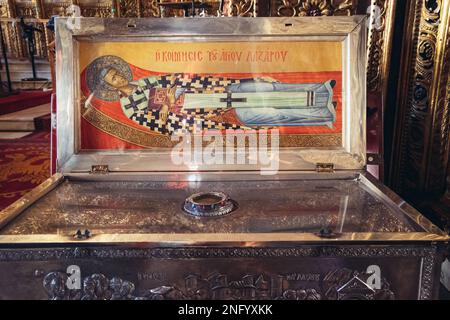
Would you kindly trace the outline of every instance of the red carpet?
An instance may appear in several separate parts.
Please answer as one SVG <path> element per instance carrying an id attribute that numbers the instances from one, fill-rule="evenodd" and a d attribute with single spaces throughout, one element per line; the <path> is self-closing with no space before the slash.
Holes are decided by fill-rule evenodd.
<path id="1" fill-rule="evenodd" d="M 6 207 L 21 197 L 48 178 L 50 175 L 50 133 L 47 131 L 35 133 L 21 139 L 13 140 L 0 140 L 0 210 Z"/>
<path id="2" fill-rule="evenodd" d="M 26 109 L 32 107 L 45 104 L 50 102 L 52 92 L 50 91 L 32 90 L 34 91 L 22 91 L 18 94 L 3 98 L 0 98 L 0 115 L 15 112 Z"/>

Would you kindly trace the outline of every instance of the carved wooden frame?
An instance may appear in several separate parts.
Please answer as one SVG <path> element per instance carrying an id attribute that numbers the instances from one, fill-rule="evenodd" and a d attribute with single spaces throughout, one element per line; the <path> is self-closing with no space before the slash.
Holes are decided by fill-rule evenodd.
<path id="1" fill-rule="evenodd" d="M 377 108 L 379 113 L 379 118 L 377 134 L 378 140 L 378 151 L 376 156 L 369 155 L 368 160 L 369 164 L 379 165 L 379 176 L 381 180 L 384 180 L 385 173 L 384 160 L 384 118 L 387 102 L 389 77 L 391 62 L 392 46 L 395 23 L 395 14 L 397 6 L 397 0 L 371 0 L 366 2 L 366 6 L 371 5 L 369 30 L 367 76 L 368 108 Z"/>
<path id="2" fill-rule="evenodd" d="M 433 206 L 426 204 L 444 194 L 449 165 L 449 137 L 450 79 L 449 75 L 450 67 L 450 1 L 444 0 L 417 0 L 409 2 L 408 20 L 405 31 L 405 45 L 402 53 L 401 78 L 398 88 L 396 124 L 390 179 L 392 187 L 411 201 L 427 210 Z"/>

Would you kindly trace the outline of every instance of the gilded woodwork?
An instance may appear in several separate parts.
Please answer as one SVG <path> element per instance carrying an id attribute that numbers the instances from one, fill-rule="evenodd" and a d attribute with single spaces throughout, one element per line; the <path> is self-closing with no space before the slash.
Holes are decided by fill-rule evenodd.
<path id="1" fill-rule="evenodd" d="M 23 55 L 23 47 L 21 43 L 21 41 L 16 41 L 21 38 L 21 36 L 19 31 L 17 27 L 11 22 L 2 22 L 2 28 L 4 33 L 4 37 L 5 43 L 7 49 L 7 53 L 11 56 L 16 57 L 22 57 Z"/>
<path id="2" fill-rule="evenodd" d="M 42 0 L 42 10 L 43 18 L 49 18 L 52 16 L 56 15 L 60 16 L 64 16 L 68 15 L 68 11 L 69 7 L 73 4 L 72 1 L 59 1 L 56 3 L 52 1 L 48 0 Z"/>
<path id="3" fill-rule="evenodd" d="M 22 17 L 30 19 L 36 19 L 41 17 L 40 1 L 32 0 L 25 1 L 15 1 L 14 12 L 14 17 Z M 35 39 L 36 53 L 38 57 L 45 58 L 47 57 L 46 41 L 45 30 L 45 24 L 37 22 L 33 22 L 33 25 L 37 28 L 43 32 L 35 32 Z M 18 44 L 21 48 L 20 50 L 21 56 L 26 57 L 28 56 L 28 51 L 26 42 L 22 40 Z M 18 28 L 17 33 L 21 34 L 20 26 L 15 26 Z"/>
<path id="4" fill-rule="evenodd" d="M 8 1 L 6 0 L 1 0 L 0 3 L 0 17 L 5 18 L 7 18 L 11 16 L 11 9 Z"/>
<path id="5" fill-rule="evenodd" d="M 2 27 L 6 49 L 7 53 L 11 56 L 20 56 L 22 47 L 17 44 L 19 44 L 16 40 L 19 36 L 17 29 L 10 21 L 2 21 Z M 1 18 L 7 19 L 13 17 L 14 13 L 14 3 L 9 0 L 0 0 L 0 14 Z"/>
<path id="6" fill-rule="evenodd" d="M 161 6 L 160 9 L 160 16 L 161 18 L 172 17 L 184 17 L 185 13 L 184 14 L 184 10 L 180 9 L 169 8 L 165 6 Z M 186 2 L 183 0 L 161 0 L 160 3 L 171 2 Z"/>
<path id="7" fill-rule="evenodd" d="M 403 125 L 403 130 L 399 134 L 399 141 L 403 147 L 399 152 L 399 161 L 395 179 L 393 179 L 394 185 L 403 192 L 415 190 L 428 191 L 439 189 L 443 190 L 445 183 L 445 174 L 448 158 L 448 115 L 448 102 L 448 93 L 446 89 L 448 82 L 448 59 L 450 50 L 446 46 L 449 36 L 448 15 L 448 1 L 422 1 L 411 4 L 411 27 L 409 31 L 412 37 L 407 54 L 408 58 L 403 61 L 403 72 L 407 80 L 405 89 L 398 95 L 407 97 L 400 101 L 403 113 L 398 119 Z M 444 11 L 444 4 L 447 8 L 447 12 Z M 428 152 L 434 150 L 435 154 Z"/>
<path id="8" fill-rule="evenodd" d="M 368 100 L 368 108 L 373 110 L 377 109 L 379 113 L 378 115 L 379 119 L 377 131 L 378 145 L 378 153 L 382 156 L 378 157 L 379 173 L 380 179 L 384 181 L 385 169 L 383 156 L 384 154 L 384 114 L 386 109 L 388 93 L 388 86 L 394 27 L 395 12 L 397 7 L 397 0 L 370 0 L 371 7 L 367 12 L 371 14 L 368 22 L 369 26 L 368 41 L 367 78 Z"/>
<path id="9" fill-rule="evenodd" d="M 14 7 L 15 15 L 18 17 L 32 18 L 36 18 L 38 13 L 37 11 L 36 2 L 32 0 L 25 1 L 23 0 L 21 1 L 16 1 Z"/>
<path id="10" fill-rule="evenodd" d="M 32 19 L 38 18 L 40 10 L 38 8 L 39 2 L 32 0 L 28 1 L 24 0 L 20 1 L 5 0 L 0 2 L 1 8 L 0 10 L 2 19 L 2 26 L 4 34 L 7 51 L 12 57 L 22 58 L 27 57 L 28 53 L 26 44 L 22 37 L 20 26 L 9 18 L 22 17 Z M 46 56 L 46 48 L 45 35 L 43 34 L 36 33 L 36 51 L 38 56 L 45 58 Z M 33 22 L 34 26 L 42 30 L 43 30 L 43 25 L 38 22 Z"/>
<path id="11" fill-rule="evenodd" d="M 34 19 L 41 18 L 41 14 L 40 1 L 34 0 L 23 0 L 21 1 L 15 1 L 14 12 L 14 17 L 22 17 L 30 19 Z M 45 24 L 37 22 L 33 22 L 33 25 L 37 28 L 43 32 L 35 32 L 35 39 L 36 53 L 38 57 L 45 58 L 47 57 L 46 41 L 45 28 Z M 24 58 L 28 56 L 28 51 L 26 42 L 22 40 L 17 45 L 21 47 L 20 50 L 21 54 Z M 19 26 L 16 26 L 17 30 L 20 36 L 21 31 Z"/>
<path id="12" fill-rule="evenodd" d="M 160 10 L 157 4 L 158 2 L 158 0 L 141 0 L 141 4 L 140 6 L 141 12 L 141 16 L 146 17 L 159 17 L 160 15 Z"/>
<path id="13" fill-rule="evenodd" d="M 116 1 L 116 4 L 111 4 L 117 7 L 117 12 L 119 17 L 160 17 L 160 11 L 158 5 L 159 0 L 122 0 L 120 1 Z"/>
<path id="14" fill-rule="evenodd" d="M 120 17 L 140 17 L 140 1 L 138 0 L 120 0 L 118 6 L 118 12 Z"/>
<path id="15" fill-rule="evenodd" d="M 101 18 L 112 17 L 114 13 L 115 8 L 113 5 L 113 1 L 111 0 L 91 1 L 93 0 L 78 0 L 76 4 L 80 7 L 81 15 L 87 17 L 97 17 Z"/>
<path id="16" fill-rule="evenodd" d="M 160 10 L 158 11 L 154 11 L 151 16 L 155 15 L 159 12 L 159 16 L 163 18 L 170 17 L 184 17 L 184 10 L 180 9 L 169 8 L 168 6 L 158 6 L 158 5 L 158 1 L 150 2 L 150 3 L 156 6 Z M 205 16 L 217 16 L 220 4 L 220 1 L 209 0 L 205 1 L 210 7 L 205 10 L 204 11 Z M 223 16 L 232 16 L 231 11 L 230 1 L 224 1 L 227 3 L 224 7 L 224 11 L 227 13 Z M 188 2 L 185 0 L 163 0 L 159 2 L 160 4 L 175 2 Z M 198 17 L 202 12 L 200 9 L 196 9 L 195 14 Z M 191 11 L 189 9 L 189 14 Z M 150 15 L 145 15 L 148 16 Z"/>
<path id="17" fill-rule="evenodd" d="M 450 0 L 418 0 L 410 2 L 406 34 L 407 40 L 402 57 L 402 80 L 399 84 L 398 105 L 398 112 L 396 123 L 392 171 L 390 177 L 392 186 L 410 200 L 420 205 L 444 194 L 446 186 L 446 178 L 449 172 L 449 146 L 450 56 Z"/>
<path id="18" fill-rule="evenodd" d="M 356 0 L 272 0 L 271 11 L 271 16 L 320 16 L 343 15 L 353 15 L 356 11 Z"/>
<path id="19" fill-rule="evenodd" d="M 250 17 L 254 17 L 258 16 L 257 9 L 257 1 L 259 0 L 232 0 L 228 2 L 226 10 L 228 16 L 237 16 Z"/>
<path id="20" fill-rule="evenodd" d="M 377 92 L 382 86 L 387 84 L 383 82 L 389 70 L 390 46 L 385 46 L 385 44 L 391 42 L 392 38 L 394 12 L 396 0 L 372 0 L 371 2 L 372 6 L 370 19 L 368 56 L 367 79 L 369 91 Z"/>

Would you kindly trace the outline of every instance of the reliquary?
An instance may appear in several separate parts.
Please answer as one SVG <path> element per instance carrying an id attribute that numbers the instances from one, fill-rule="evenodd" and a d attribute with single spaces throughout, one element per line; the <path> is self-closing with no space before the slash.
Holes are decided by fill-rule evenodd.
<path id="1" fill-rule="evenodd" d="M 57 174 L 0 213 L 0 299 L 299 299 L 432 299 L 437 297 L 441 264 L 446 253 L 449 238 L 417 211 L 366 172 L 366 20 L 363 16 L 306 18 L 222 18 L 112 19 L 86 18 L 56 20 L 57 128 Z"/>

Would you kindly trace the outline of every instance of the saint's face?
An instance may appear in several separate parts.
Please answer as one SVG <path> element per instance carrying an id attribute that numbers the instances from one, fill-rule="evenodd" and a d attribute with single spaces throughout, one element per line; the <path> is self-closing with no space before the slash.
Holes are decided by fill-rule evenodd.
<path id="1" fill-rule="evenodd" d="M 106 74 L 104 78 L 104 81 L 110 85 L 115 88 L 121 88 L 128 85 L 129 83 L 126 78 L 121 75 L 116 69 L 111 68 Z"/>

